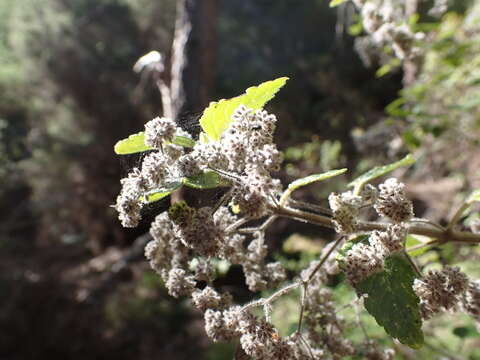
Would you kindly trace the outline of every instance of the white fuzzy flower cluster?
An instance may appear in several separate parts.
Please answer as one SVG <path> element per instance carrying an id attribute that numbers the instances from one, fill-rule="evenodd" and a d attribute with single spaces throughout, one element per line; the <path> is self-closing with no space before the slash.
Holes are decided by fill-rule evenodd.
<path id="1" fill-rule="evenodd" d="M 389 217 L 394 223 L 401 223 L 410 220 L 414 215 L 412 202 L 406 197 L 405 190 L 405 185 L 394 178 L 390 178 L 383 183 L 379 185 L 379 192 L 376 200 L 374 206 L 375 209 L 379 215 Z"/>
<path id="2" fill-rule="evenodd" d="M 460 305 L 461 309 L 471 316 L 476 320 L 477 329 L 480 329 L 480 280 L 470 280 L 467 289 L 463 294 L 460 300 Z"/>
<path id="3" fill-rule="evenodd" d="M 362 198 L 353 194 L 353 193 L 349 191 L 341 194 L 333 193 L 330 194 L 328 199 L 330 207 L 333 213 L 333 217 L 332 220 L 336 231 L 341 234 L 350 234 L 357 231 L 357 220 L 360 208 L 363 202 Z"/>
<path id="4" fill-rule="evenodd" d="M 199 292 L 195 289 L 196 282 L 203 281 L 210 283 L 214 280 L 215 271 L 210 261 L 214 257 L 225 260 L 232 264 L 241 265 L 244 271 L 247 285 L 251 291 L 259 291 L 264 290 L 268 287 L 275 287 L 286 279 L 285 269 L 278 262 L 268 263 L 264 262 L 267 252 L 263 232 L 256 232 L 251 239 L 244 235 L 226 232 L 227 228 L 238 220 L 236 216 L 232 215 L 226 207 L 222 207 L 213 214 L 213 209 L 208 207 L 194 209 L 182 202 L 172 205 L 168 213 L 161 213 L 152 224 L 150 232 L 154 240 L 146 245 L 145 254 L 151 265 L 162 277 L 165 282 L 170 294 L 174 296 L 188 295 L 194 296 L 194 303 L 196 307 L 204 311 L 208 304 L 213 305 L 220 302 L 220 298 L 215 299 L 210 290 Z"/>
<path id="5" fill-rule="evenodd" d="M 238 205 L 242 214 L 256 219 L 267 214 L 271 196 L 276 196 L 281 192 L 282 188 L 280 181 L 271 177 L 270 172 L 279 170 L 282 159 L 281 155 L 273 141 L 273 135 L 276 125 L 276 117 L 262 110 L 251 110 L 242 105 L 233 112 L 231 125 L 222 135 L 219 141 L 196 145 L 190 156 L 196 160 L 200 169 L 212 169 L 217 170 L 224 174 L 230 174 L 233 181 L 233 203 Z"/>
<path id="6" fill-rule="evenodd" d="M 319 355 L 318 359 L 329 358 L 341 358 L 355 354 L 355 349 L 352 342 L 345 337 L 346 324 L 343 318 L 338 315 L 332 292 L 326 285 L 327 277 L 325 272 L 321 271 L 317 271 L 309 284 L 308 291 L 308 295 L 305 300 L 305 331 L 304 336 L 311 344 L 315 344 L 316 348 L 312 348 L 313 352 Z M 303 271 L 301 275 L 302 279 L 306 280 L 317 266 L 319 261 L 313 261 L 308 268 Z"/>
<path id="7" fill-rule="evenodd" d="M 356 284 L 374 273 L 382 271 L 384 267 L 384 261 L 387 257 L 403 250 L 407 233 L 406 226 L 395 224 L 390 226 L 384 231 L 374 231 L 369 235 L 368 244 L 361 242 L 354 244 L 351 249 L 347 251 L 344 261 L 344 268 L 347 278 L 352 285 Z"/>
<path id="8" fill-rule="evenodd" d="M 278 196 L 282 189 L 280 181 L 271 177 L 270 172 L 278 170 L 283 157 L 272 140 L 276 124 L 276 117 L 262 110 L 251 110 L 242 105 L 232 114 L 232 123 L 217 142 L 212 140 L 207 143 L 198 142 L 190 152 L 172 142 L 176 136 L 190 137 L 190 135 L 178 127 L 172 119 L 156 117 L 145 125 L 145 144 L 155 149 L 144 158 L 140 168 L 133 169 L 126 178 L 121 180 L 122 189 L 115 206 L 124 227 L 136 227 L 141 217 L 140 212 L 143 205 L 147 202 L 149 193 L 167 188 L 184 177 L 191 177 L 209 169 L 217 171 L 232 181 L 232 190 L 233 203 L 239 206 L 241 213 L 248 217 L 257 218 L 268 214 L 272 197 Z"/>
<path id="9" fill-rule="evenodd" d="M 421 300 L 420 305 L 421 312 L 424 319 L 429 319 L 434 315 L 447 310 L 452 310 L 459 302 L 469 287 L 469 281 L 467 276 L 457 267 L 452 267 L 446 266 L 440 271 L 430 271 L 423 279 L 415 279 L 413 287 L 414 291 Z"/>
<path id="10" fill-rule="evenodd" d="M 361 351 L 365 359 L 370 360 L 393 360 L 395 354 L 394 350 L 390 348 L 386 349 L 379 349 L 378 344 L 372 340 L 368 340 L 364 343 Z"/>
<path id="11" fill-rule="evenodd" d="M 157 117 L 146 124 L 145 139 L 145 144 L 150 146 L 155 149 L 144 157 L 140 168 L 135 168 L 131 170 L 127 177 L 121 180 L 122 188 L 120 193 L 117 199 L 115 207 L 119 214 L 119 218 L 124 227 L 136 227 L 141 218 L 141 209 L 146 201 L 147 194 L 152 191 L 159 190 L 172 182 L 177 181 L 181 177 L 181 173 L 176 164 L 179 159 L 184 155 L 184 149 L 180 146 L 170 143 L 176 136 L 190 137 L 190 135 L 181 129 L 170 119 Z"/>
<path id="12" fill-rule="evenodd" d="M 371 65 L 372 50 L 377 50 L 382 48 L 386 45 L 391 45 L 396 57 L 402 60 L 415 58 L 420 52 L 420 48 L 415 46 L 415 42 L 421 40 L 425 37 L 424 33 L 418 32 L 413 32 L 408 24 L 408 20 L 405 11 L 405 3 L 392 0 L 352 0 L 360 11 L 362 18 L 362 24 L 367 36 L 357 38 L 355 46 L 362 59 L 367 65 Z"/>
<path id="13" fill-rule="evenodd" d="M 242 311 L 239 306 L 235 306 L 223 311 L 208 310 L 204 313 L 206 334 L 215 341 L 230 341 L 236 338 L 240 338 L 240 345 L 246 355 L 263 360 L 289 360 L 302 359 L 298 355 L 298 344 L 289 337 L 283 338 L 279 336 L 278 332 L 272 324 L 263 319 L 259 319 L 247 311 Z"/>

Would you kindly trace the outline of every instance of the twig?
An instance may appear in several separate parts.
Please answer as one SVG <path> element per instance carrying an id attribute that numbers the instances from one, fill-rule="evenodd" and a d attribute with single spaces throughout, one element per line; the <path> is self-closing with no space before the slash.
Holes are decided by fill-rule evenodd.
<path id="1" fill-rule="evenodd" d="M 291 205 L 296 207 L 305 209 L 317 212 L 321 214 L 328 215 L 332 216 L 332 212 L 330 209 L 317 205 L 291 199 L 290 198 L 289 202 Z"/>
<path id="2" fill-rule="evenodd" d="M 419 278 L 422 278 L 423 276 L 418 267 L 414 261 L 406 251 L 404 250 L 403 252 L 405 256 L 408 261 L 412 266 L 414 270 Z"/>
<path id="3" fill-rule="evenodd" d="M 470 233 L 472 232 L 456 231 L 449 229 L 442 230 L 434 228 L 429 228 L 412 224 L 409 224 L 408 233 L 421 235 L 437 239 L 439 243 L 456 242 L 470 244 L 476 244 L 480 243 L 480 234 Z M 330 228 L 334 227 L 331 219 L 325 216 L 320 215 L 283 206 L 271 208 L 276 215 L 295 219 L 301 221 L 319 225 Z M 369 232 L 376 230 L 385 231 L 390 224 L 386 223 L 372 222 L 358 222 L 357 227 L 359 232 Z"/>
<path id="4" fill-rule="evenodd" d="M 442 226 L 441 225 L 431 221 L 427 219 L 418 218 L 414 218 L 410 220 L 410 222 L 414 222 L 427 224 L 437 228 L 438 229 L 445 232 L 446 228 Z"/>

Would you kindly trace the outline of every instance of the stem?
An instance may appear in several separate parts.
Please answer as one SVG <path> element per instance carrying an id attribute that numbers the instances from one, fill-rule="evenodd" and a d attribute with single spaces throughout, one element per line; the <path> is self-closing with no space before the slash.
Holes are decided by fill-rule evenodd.
<path id="1" fill-rule="evenodd" d="M 228 234 L 234 232 L 237 228 L 241 226 L 250 220 L 252 219 L 246 218 L 242 218 L 240 219 L 226 228 L 225 231 Z"/>
<path id="2" fill-rule="evenodd" d="M 306 281 L 307 283 L 311 281 L 311 280 L 315 274 L 324 264 L 328 259 L 328 258 L 333 252 L 341 242 L 344 238 L 344 236 L 340 236 L 330 248 L 320 261 L 319 263 L 310 274 L 307 280 Z"/>
<path id="3" fill-rule="evenodd" d="M 414 270 L 419 278 L 422 278 L 423 276 L 418 267 L 414 261 L 406 251 L 403 251 L 404 254 L 406 258 L 412 266 Z"/>
<path id="4" fill-rule="evenodd" d="M 320 214 L 332 216 L 332 212 L 330 209 L 317 205 L 291 199 L 290 199 L 289 203 L 293 206 L 300 208 L 302 208 L 320 213 Z"/>
<path id="5" fill-rule="evenodd" d="M 475 234 L 470 232 L 456 231 L 452 229 L 446 229 L 442 230 L 435 228 L 428 228 L 424 226 L 412 224 L 409 224 L 408 229 L 408 233 L 421 235 L 436 239 L 439 243 L 456 242 L 470 244 L 476 244 L 480 243 L 480 234 Z M 331 219 L 325 216 L 320 215 L 283 206 L 272 207 L 272 210 L 276 215 L 290 218 L 330 228 L 334 228 L 334 226 Z M 390 224 L 386 223 L 370 222 L 358 222 L 357 227 L 359 232 L 369 232 L 376 230 L 385 231 Z"/>
<path id="6" fill-rule="evenodd" d="M 452 229 L 459 221 L 465 211 L 469 208 L 470 204 L 468 203 L 464 203 L 457 211 L 452 218 L 447 227 L 447 229 Z"/>
<path id="7" fill-rule="evenodd" d="M 343 236 L 339 237 L 322 258 L 319 263 L 309 275 L 307 279 L 301 281 L 302 287 L 301 302 L 299 319 L 297 327 L 297 334 L 300 334 L 302 325 L 305 306 L 305 301 L 307 294 L 308 284 L 312 279 L 316 272 L 322 267 L 329 257 L 337 247 L 344 238 Z"/>
<path id="8" fill-rule="evenodd" d="M 437 240 L 431 240 L 431 241 L 421 244 L 416 245 L 411 247 L 407 249 L 406 250 L 407 253 L 413 251 L 427 247 L 435 245 L 441 242 Z"/>
<path id="9" fill-rule="evenodd" d="M 307 282 L 304 282 L 302 288 L 301 295 L 300 308 L 299 319 L 296 332 L 299 336 L 301 334 L 301 330 L 302 326 L 304 312 L 305 306 L 305 300 L 307 296 L 307 292 L 308 284 Z"/>
<path id="10" fill-rule="evenodd" d="M 261 225 L 257 227 L 247 228 L 238 229 L 238 232 L 248 234 L 266 230 L 266 228 L 270 226 L 277 218 L 277 216 L 276 215 L 272 215 Z"/>

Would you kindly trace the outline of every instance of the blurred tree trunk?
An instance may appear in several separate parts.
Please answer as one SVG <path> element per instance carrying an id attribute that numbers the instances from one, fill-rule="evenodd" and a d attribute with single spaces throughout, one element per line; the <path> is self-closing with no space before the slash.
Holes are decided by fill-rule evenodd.
<path id="1" fill-rule="evenodd" d="M 218 6 L 218 0 L 178 0 L 175 31 L 172 47 L 170 94 L 169 115 L 182 125 L 182 118 L 187 114 L 201 111 L 208 105 L 214 80 L 216 45 L 216 22 Z M 172 194 L 171 201 L 176 202 L 183 200 L 186 195 L 182 189 Z"/>
<path id="2" fill-rule="evenodd" d="M 214 79 L 214 67 L 216 48 L 216 40 L 215 29 L 218 6 L 218 0 L 178 0 L 177 5 L 177 13 L 174 38 L 172 47 L 171 80 L 172 117 L 177 119 L 186 113 L 197 112 L 203 109 L 208 104 Z"/>

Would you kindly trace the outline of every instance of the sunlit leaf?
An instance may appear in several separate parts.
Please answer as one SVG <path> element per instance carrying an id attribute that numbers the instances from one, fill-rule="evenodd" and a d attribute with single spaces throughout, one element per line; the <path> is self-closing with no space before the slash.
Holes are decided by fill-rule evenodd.
<path id="1" fill-rule="evenodd" d="M 332 0 L 329 5 L 330 7 L 334 7 L 338 6 L 347 1 L 348 0 Z"/>
<path id="2" fill-rule="evenodd" d="M 282 86 L 284 86 L 288 78 L 283 77 L 277 79 L 265 82 L 257 86 L 248 88 L 245 94 L 229 99 L 223 99 L 217 102 L 211 102 L 209 106 L 205 109 L 203 114 L 200 120 L 200 124 L 204 132 L 210 140 L 219 140 L 221 135 L 228 127 L 232 121 L 231 117 L 235 109 L 242 104 L 249 108 L 256 109 L 261 109 L 268 101 L 272 99 Z"/>
<path id="3" fill-rule="evenodd" d="M 152 191 L 146 194 L 145 197 L 142 197 L 141 200 L 146 203 L 150 203 L 158 201 L 168 196 L 173 192 L 182 186 L 182 182 L 180 181 L 173 181 L 173 182 L 166 184 L 165 184 L 163 188 Z"/>
<path id="4" fill-rule="evenodd" d="M 145 144 L 144 139 L 144 132 L 139 132 L 131 135 L 127 138 L 119 141 L 115 144 L 114 149 L 115 153 L 119 155 L 124 155 L 153 150 L 153 148 Z M 174 144 L 185 147 L 192 147 L 195 145 L 195 141 L 187 137 L 183 136 L 176 136 L 173 141 Z"/>
<path id="5" fill-rule="evenodd" d="M 426 239 L 432 239 L 425 236 L 426 240 L 426 241 L 421 241 L 418 239 L 422 236 L 420 235 L 416 235 L 414 236 L 409 234 L 407 237 L 405 245 L 406 249 L 411 248 L 411 247 L 423 244 L 428 240 Z M 426 252 L 428 250 L 428 246 L 426 246 L 416 250 L 410 251 L 408 253 L 409 255 L 414 257 L 419 256 Z"/>
<path id="6" fill-rule="evenodd" d="M 130 154 L 152 150 L 152 148 L 144 144 L 144 132 L 139 132 L 131 135 L 127 138 L 119 141 L 115 144 L 114 149 L 115 153 L 119 155 L 123 155 Z"/>
<path id="7" fill-rule="evenodd" d="M 183 136 L 176 136 L 172 142 L 172 143 L 183 147 L 187 147 L 190 148 L 195 146 L 195 141 L 187 137 Z"/>
<path id="8" fill-rule="evenodd" d="M 305 186 L 314 182 L 321 181 L 337 176 L 346 172 L 348 170 L 345 168 L 343 169 L 335 170 L 331 170 L 324 173 L 319 174 L 315 174 L 296 180 L 289 184 L 287 189 L 282 196 L 279 203 L 284 203 L 288 198 L 292 192 L 301 187 Z"/>
<path id="9" fill-rule="evenodd" d="M 349 187 L 354 187 L 354 192 L 358 194 L 362 187 L 367 183 L 376 178 L 386 174 L 402 166 L 408 166 L 412 164 L 416 161 L 414 157 L 410 154 L 409 154 L 402 159 L 394 163 L 387 165 L 374 167 L 374 168 L 368 171 L 348 184 Z"/>
<path id="10" fill-rule="evenodd" d="M 201 189 L 209 189 L 227 185 L 225 181 L 220 175 L 213 171 L 209 171 L 190 177 L 184 178 L 183 183 L 187 186 L 192 188 Z"/>

